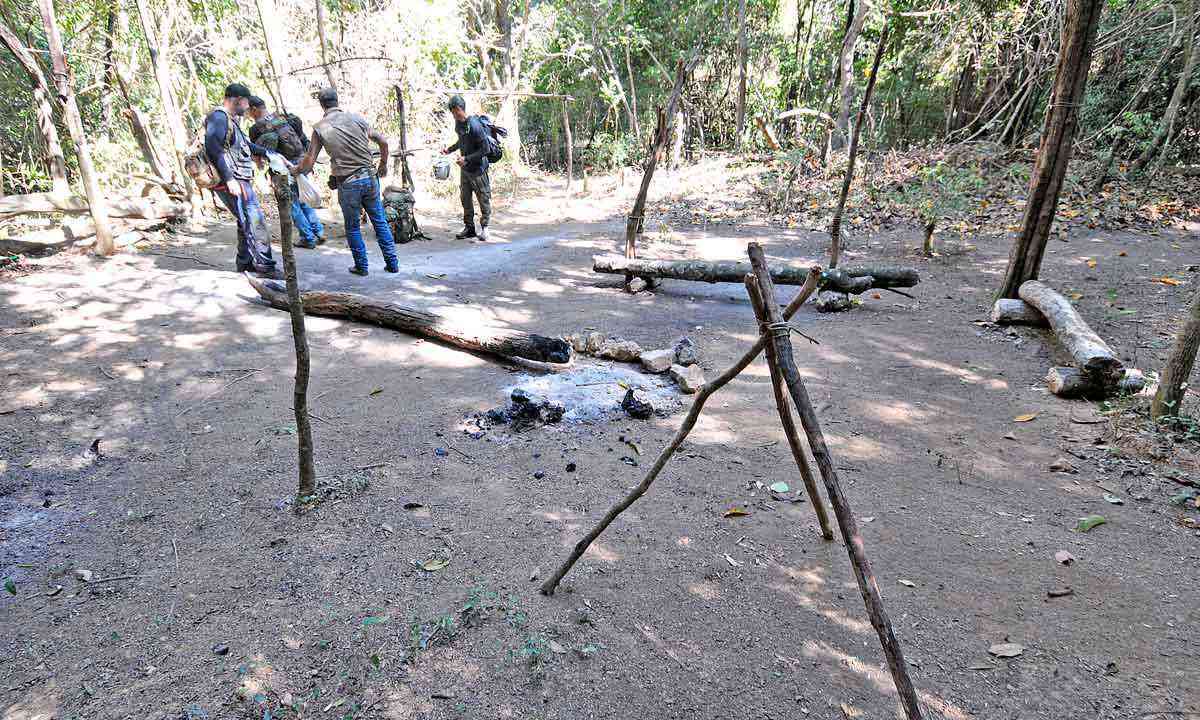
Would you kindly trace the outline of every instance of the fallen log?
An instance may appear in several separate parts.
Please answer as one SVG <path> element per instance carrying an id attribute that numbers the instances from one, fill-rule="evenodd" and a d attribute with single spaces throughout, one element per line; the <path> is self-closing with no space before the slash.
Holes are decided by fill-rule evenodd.
<path id="1" fill-rule="evenodd" d="M 0 196 L 0 220 L 24 214 L 49 213 L 83 214 L 90 211 L 87 199 L 77 196 L 68 196 L 52 193 L 35 193 L 22 195 Z M 186 204 L 175 202 L 152 202 L 146 199 L 129 199 L 124 198 L 111 201 L 108 207 L 109 217 L 149 219 L 183 217 L 187 211 Z"/>
<path id="2" fill-rule="evenodd" d="M 1088 383 L 1106 393 L 1114 389 L 1124 376 L 1124 366 L 1111 349 L 1086 323 L 1067 299 L 1041 282 L 1031 279 L 1019 287 L 1020 298 L 1031 305 L 1045 317 L 1058 340 L 1071 355 Z"/>
<path id="3" fill-rule="evenodd" d="M 715 283 L 719 282 L 742 283 L 746 274 L 751 272 L 750 263 L 735 261 L 671 260 L 621 257 L 614 255 L 593 256 L 593 271 L 598 273 L 630 275 L 651 279 L 673 279 L 689 281 Z M 825 278 L 872 278 L 869 286 L 847 292 L 861 292 L 873 288 L 893 288 L 914 287 L 919 281 L 919 274 L 915 269 L 895 267 L 844 266 L 835 274 L 826 274 Z M 784 285 L 803 285 L 808 276 L 809 266 L 777 264 L 771 267 L 773 283 Z M 863 284 L 849 280 L 850 286 L 856 288 Z"/>
<path id="4" fill-rule="evenodd" d="M 571 348 L 566 341 L 507 328 L 491 327 L 479 322 L 449 319 L 433 312 L 388 302 L 353 293 L 320 291 L 301 292 L 301 301 L 306 314 L 350 319 L 407 333 L 435 339 L 468 350 L 549 363 L 565 363 L 570 360 Z M 246 274 L 248 281 L 266 302 L 277 309 L 288 310 L 289 304 L 285 286 L 277 281 L 265 280 Z"/>
<path id="5" fill-rule="evenodd" d="M 1110 396 L 1112 390 L 1090 382 L 1085 374 L 1075 367 L 1052 367 L 1046 377 L 1047 387 L 1052 394 L 1068 399 L 1082 398 L 1096 400 L 1101 400 Z M 1115 388 L 1119 394 L 1132 395 L 1140 393 L 1146 387 L 1146 378 L 1139 369 L 1126 369 Z"/>
<path id="6" fill-rule="evenodd" d="M 991 315 L 992 322 L 999 325 L 1027 325 L 1043 327 L 1048 325 L 1046 318 L 1038 310 L 1022 300 L 1002 298 L 996 301 L 993 307 Z"/>

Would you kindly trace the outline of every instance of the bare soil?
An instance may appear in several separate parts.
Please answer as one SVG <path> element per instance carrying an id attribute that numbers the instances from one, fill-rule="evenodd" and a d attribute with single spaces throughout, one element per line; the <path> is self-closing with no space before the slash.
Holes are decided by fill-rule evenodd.
<path id="1" fill-rule="evenodd" d="M 761 359 L 711 401 L 695 432 L 652 489 L 605 533 L 551 599 L 535 591 L 588 526 L 632 486 L 678 426 L 680 414 L 646 420 L 591 416 L 517 433 L 497 427 L 476 438 L 470 417 L 496 405 L 530 369 L 378 328 L 309 318 L 314 367 L 310 398 L 324 502 L 296 517 L 291 338 L 286 314 L 261 305 L 233 267 L 233 231 L 222 222 L 108 259 L 65 255 L 24 263 L 0 278 L 0 572 L 16 593 L 0 592 L 0 719 L 90 718 L 890 718 L 899 713 L 893 688 L 840 542 L 822 542 L 807 499 L 775 499 L 758 484 L 800 483 L 774 412 L 767 368 Z M 848 313 L 821 316 L 808 306 L 795 319 L 820 345 L 797 344 L 798 356 L 928 716 L 955 719 L 1200 717 L 1198 510 L 1168 502 L 1199 475 L 1195 441 L 1148 431 L 1134 398 L 1109 408 L 1048 396 L 1041 377 L 1064 359 L 1045 330 L 995 328 L 984 322 L 1009 249 L 1003 234 L 947 246 L 931 261 L 916 256 L 919 230 L 903 225 L 853 236 L 849 259 L 916 265 L 923 275 L 914 300 L 883 292 Z M 373 245 L 371 277 L 354 278 L 339 227 L 323 249 L 299 252 L 303 282 L 452 310 L 470 309 L 513 327 L 554 335 L 596 328 L 658 349 L 685 335 L 697 342 L 709 378 L 740 356 L 754 337 L 753 315 L 741 287 L 665 281 L 655 292 L 626 296 L 617 277 L 592 274 L 590 255 L 617 249 L 628 193 L 593 181 L 590 196 L 567 198 L 547 181 L 531 181 L 525 200 L 501 202 L 489 244 L 455 242 L 455 213 L 434 202 L 420 217 L 434 240 L 402 246 L 403 273 L 388 276 Z M 1176 318 L 1200 280 L 1196 235 L 1186 230 L 1133 233 L 1069 227 L 1047 255 L 1042 277 L 1065 292 L 1129 365 L 1151 371 L 1162 366 Z M 828 237 L 807 227 L 780 227 L 744 209 L 715 222 L 652 223 L 643 254 L 742 259 L 747 241 L 763 242 L 772 260 L 821 262 Z M 1025 646 L 1014 659 L 992 658 L 987 648 L 1005 641 Z M 658 198 L 655 209 L 688 202 L 686 188 Z M 1108 521 L 1085 534 L 1072 529 L 1091 513 Z M 1077 472 L 1050 471 L 1064 457 Z"/>

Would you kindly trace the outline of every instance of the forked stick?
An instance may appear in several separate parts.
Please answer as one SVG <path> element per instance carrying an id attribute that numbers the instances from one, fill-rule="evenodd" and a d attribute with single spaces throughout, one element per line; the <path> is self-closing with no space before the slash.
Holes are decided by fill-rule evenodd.
<path id="1" fill-rule="evenodd" d="M 773 354 L 799 414 L 841 532 L 869 618 L 879 638 L 908 720 L 919 720 L 922 716 L 915 689 L 908 674 L 906 662 L 887 615 L 853 514 L 840 486 L 840 482 L 816 415 L 795 363 L 788 326 L 771 300 L 775 297 L 774 288 L 761 246 L 750 242 L 748 250 L 757 283 L 767 311 L 769 336 L 768 352 Z"/>
<path id="2" fill-rule="evenodd" d="M 663 468 L 693 428 L 708 398 L 739 375 L 763 350 L 766 345 L 766 337 L 760 336 L 752 347 L 733 365 L 713 381 L 705 384 L 697 394 L 687 415 L 672 440 L 660 454 L 639 485 L 608 511 L 601 521 L 586 534 L 574 547 L 570 555 L 558 570 L 541 585 L 540 592 L 545 595 L 552 595 L 562 579 L 596 539 L 620 514 L 646 493 Z M 798 293 L 783 312 L 783 316 L 789 318 L 802 306 L 817 288 L 821 269 L 813 266 Z"/>
<path id="3" fill-rule="evenodd" d="M 780 372 L 772 352 L 767 352 L 766 356 L 779 416 L 785 435 L 818 519 L 823 539 L 830 541 L 834 539 L 824 504 L 818 492 L 814 477 L 796 428 Z M 747 274 L 744 281 L 760 328 L 760 335 L 765 337 L 767 332 L 768 316 L 756 280 L 752 274 Z"/>

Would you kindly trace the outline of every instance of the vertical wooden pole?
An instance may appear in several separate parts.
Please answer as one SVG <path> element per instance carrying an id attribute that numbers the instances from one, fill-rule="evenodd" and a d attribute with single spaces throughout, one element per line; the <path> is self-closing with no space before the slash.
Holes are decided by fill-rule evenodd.
<path id="1" fill-rule="evenodd" d="M 769 321 L 767 351 L 772 353 L 798 412 L 836 517 L 869 618 L 879 638 L 908 720 L 919 720 L 922 716 L 916 692 L 908 673 L 902 650 L 895 636 L 887 614 L 852 510 L 840 486 L 840 482 L 816 415 L 795 363 L 790 337 L 790 331 L 775 301 L 775 290 L 761 246 L 751 242 L 748 251 Z"/>
<path id="2" fill-rule="evenodd" d="M 566 190 L 570 193 L 573 177 L 573 142 L 568 100 L 564 98 L 561 99 L 562 107 L 562 118 L 564 135 L 566 150 Z"/>
<path id="3" fill-rule="evenodd" d="M 1073 141 L 1079 110 L 1083 100 L 1098 24 L 1105 0 L 1068 0 L 1055 82 L 1046 115 L 1039 150 L 1030 181 L 1030 190 L 1021 230 L 1014 242 L 1005 276 L 998 294 L 1003 298 L 1018 298 L 1018 288 L 1025 282 L 1039 277 L 1041 263 L 1056 211 L 1059 197 L 1073 149 Z"/>
<path id="4" fill-rule="evenodd" d="M 399 161 L 403 186 L 415 191 L 415 184 L 409 168 L 407 149 L 406 112 L 402 86 L 398 84 L 393 87 L 396 97 L 400 134 Z"/>
<path id="5" fill-rule="evenodd" d="M 109 225 L 107 202 L 101 192 L 96 172 L 92 162 L 90 144 L 78 108 L 57 22 L 53 0 L 38 0 L 51 56 L 55 87 L 63 106 L 68 128 L 75 146 L 80 172 L 96 233 L 94 252 L 106 256 L 115 253 L 115 246 Z"/>

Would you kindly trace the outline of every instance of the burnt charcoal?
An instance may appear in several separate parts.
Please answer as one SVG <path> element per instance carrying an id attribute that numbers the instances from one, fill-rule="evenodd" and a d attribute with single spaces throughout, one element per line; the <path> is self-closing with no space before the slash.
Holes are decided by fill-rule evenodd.
<path id="1" fill-rule="evenodd" d="M 652 416 L 654 412 L 654 408 L 651 404 L 636 397 L 634 390 L 630 387 L 627 391 L 621 403 L 622 409 L 631 417 L 638 419 L 647 419 Z"/>

